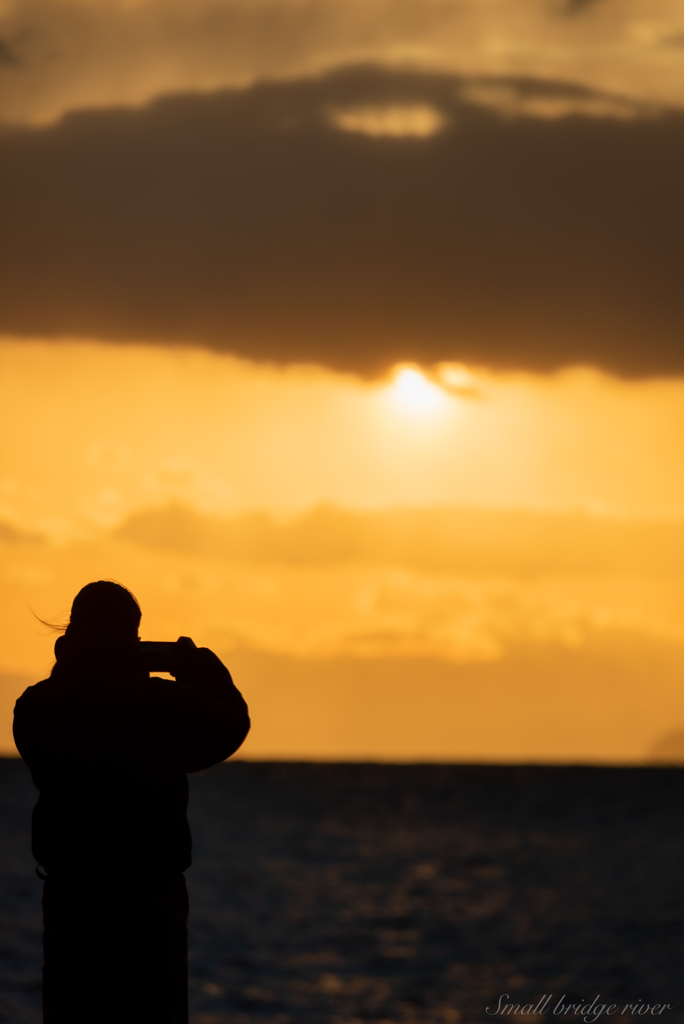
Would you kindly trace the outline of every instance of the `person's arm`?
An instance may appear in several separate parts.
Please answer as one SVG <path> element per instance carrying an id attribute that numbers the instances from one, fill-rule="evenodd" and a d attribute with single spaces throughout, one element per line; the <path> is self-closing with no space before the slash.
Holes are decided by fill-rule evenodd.
<path id="1" fill-rule="evenodd" d="M 207 648 L 197 648 L 191 638 L 181 637 L 177 642 L 175 660 L 172 673 L 185 693 L 187 713 L 184 730 L 183 757 L 185 771 L 199 771 L 228 758 L 240 747 L 246 737 L 250 727 L 247 705 L 232 680 L 230 673 L 217 656 Z"/>
<path id="2" fill-rule="evenodd" d="M 173 672 L 177 681 L 141 676 L 86 676 L 77 680 L 51 678 L 27 690 L 16 703 L 14 727 L 16 743 L 21 754 L 33 772 L 69 766 L 78 771 L 116 767 L 138 771 L 173 765 L 182 771 L 198 771 L 225 760 L 240 747 L 250 728 L 247 708 L 226 667 L 209 649 L 196 647 L 190 638 L 179 638 Z"/>

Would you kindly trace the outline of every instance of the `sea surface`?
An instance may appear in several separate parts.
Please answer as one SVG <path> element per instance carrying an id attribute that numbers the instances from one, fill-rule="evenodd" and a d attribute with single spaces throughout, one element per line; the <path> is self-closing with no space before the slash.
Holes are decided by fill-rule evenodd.
<path id="1" fill-rule="evenodd" d="M 531 1021 L 655 1018 L 684 1023 L 684 770 L 671 768 L 527 767 L 443 765 L 318 764 L 232 762 L 191 778 L 191 822 L 195 839 L 194 865 L 187 874 L 191 898 L 190 989 L 192 1024 L 472 1024 L 506 1017 Z M 36 795 L 22 761 L 0 759 L 0 1022 L 40 1024 L 40 884 L 30 853 L 30 811 Z M 588 1015 L 575 1010 L 598 997 Z M 616 1008 L 596 1017 L 600 1005 Z"/>

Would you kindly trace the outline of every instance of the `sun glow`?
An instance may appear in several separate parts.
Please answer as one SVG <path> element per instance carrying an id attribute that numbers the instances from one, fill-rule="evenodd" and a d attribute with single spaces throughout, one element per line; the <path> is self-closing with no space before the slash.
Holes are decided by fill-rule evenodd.
<path id="1" fill-rule="evenodd" d="M 403 138 L 427 138 L 437 133 L 444 125 L 444 117 L 434 106 L 413 103 L 409 104 L 364 105 L 331 112 L 331 119 L 334 125 L 341 130 L 376 137 Z"/>
<path id="2" fill-rule="evenodd" d="M 421 418 L 434 415 L 444 409 L 448 402 L 447 396 L 442 388 L 428 380 L 422 373 L 413 367 L 406 366 L 399 368 L 390 387 L 390 398 L 394 407 L 405 414 Z"/>

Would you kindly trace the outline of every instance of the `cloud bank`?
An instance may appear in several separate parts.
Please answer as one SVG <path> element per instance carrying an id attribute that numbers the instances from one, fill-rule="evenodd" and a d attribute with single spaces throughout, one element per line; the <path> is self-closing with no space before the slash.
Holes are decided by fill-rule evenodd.
<path id="1" fill-rule="evenodd" d="M 318 510 L 286 524 L 253 515 L 220 521 L 177 508 L 138 514 L 117 530 L 85 543 L 67 544 L 1 542 L 6 583 L 0 608 L 7 624 L 2 669 L 21 673 L 50 671 L 53 639 L 38 628 L 29 608 L 48 621 L 65 622 L 72 597 L 89 579 L 114 578 L 132 588 L 144 610 L 142 637 L 167 640 L 182 634 L 218 651 L 251 651 L 318 660 L 341 656 L 376 659 L 435 658 L 458 664 L 504 661 L 522 650 L 561 657 L 564 651 L 602 647 L 607 657 L 631 666 L 637 650 L 650 647 L 650 669 L 635 674 L 643 698 L 666 662 L 681 666 L 684 649 L 682 523 L 597 520 L 589 516 L 486 509 L 395 509 L 366 514 L 331 508 Z M 553 664 L 543 670 L 548 683 L 556 677 Z M 512 683 L 516 670 L 511 664 L 504 672 Z M 681 684 L 673 693 L 681 708 Z"/>
<path id="2" fill-rule="evenodd" d="M 320 79 L 257 86 L 246 91 L 164 98 L 144 109 L 81 112 L 45 129 L 6 129 L 0 137 L 2 244 L 0 329 L 8 333 L 198 344 L 257 360 L 319 363 L 334 369 L 373 375 L 402 359 L 425 363 L 447 360 L 539 370 L 586 362 L 623 375 L 678 374 L 684 370 L 682 265 L 684 234 L 681 182 L 684 171 L 684 113 L 655 111 L 575 87 L 524 80 L 474 80 L 355 67 Z"/>
<path id="3" fill-rule="evenodd" d="M 117 537 L 150 548 L 257 563 L 308 566 L 366 562 L 406 566 L 422 572 L 509 575 L 620 573 L 642 572 L 678 576 L 684 569 L 684 522 L 593 517 L 588 514 L 477 508 L 392 509 L 366 513 L 321 506 L 289 522 L 279 523 L 266 514 L 250 514 L 227 519 L 205 516 L 177 504 L 166 508 L 141 512 L 129 518 L 116 532 Z"/>

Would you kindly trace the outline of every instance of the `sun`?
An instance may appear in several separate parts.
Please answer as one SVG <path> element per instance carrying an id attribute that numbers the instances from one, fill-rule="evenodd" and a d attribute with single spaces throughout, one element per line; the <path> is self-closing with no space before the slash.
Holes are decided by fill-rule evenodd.
<path id="1" fill-rule="evenodd" d="M 429 417 L 443 410 L 448 403 L 448 399 L 443 389 L 430 381 L 415 367 L 407 366 L 399 367 L 389 388 L 389 397 L 393 406 L 396 410 L 417 418 Z"/>

